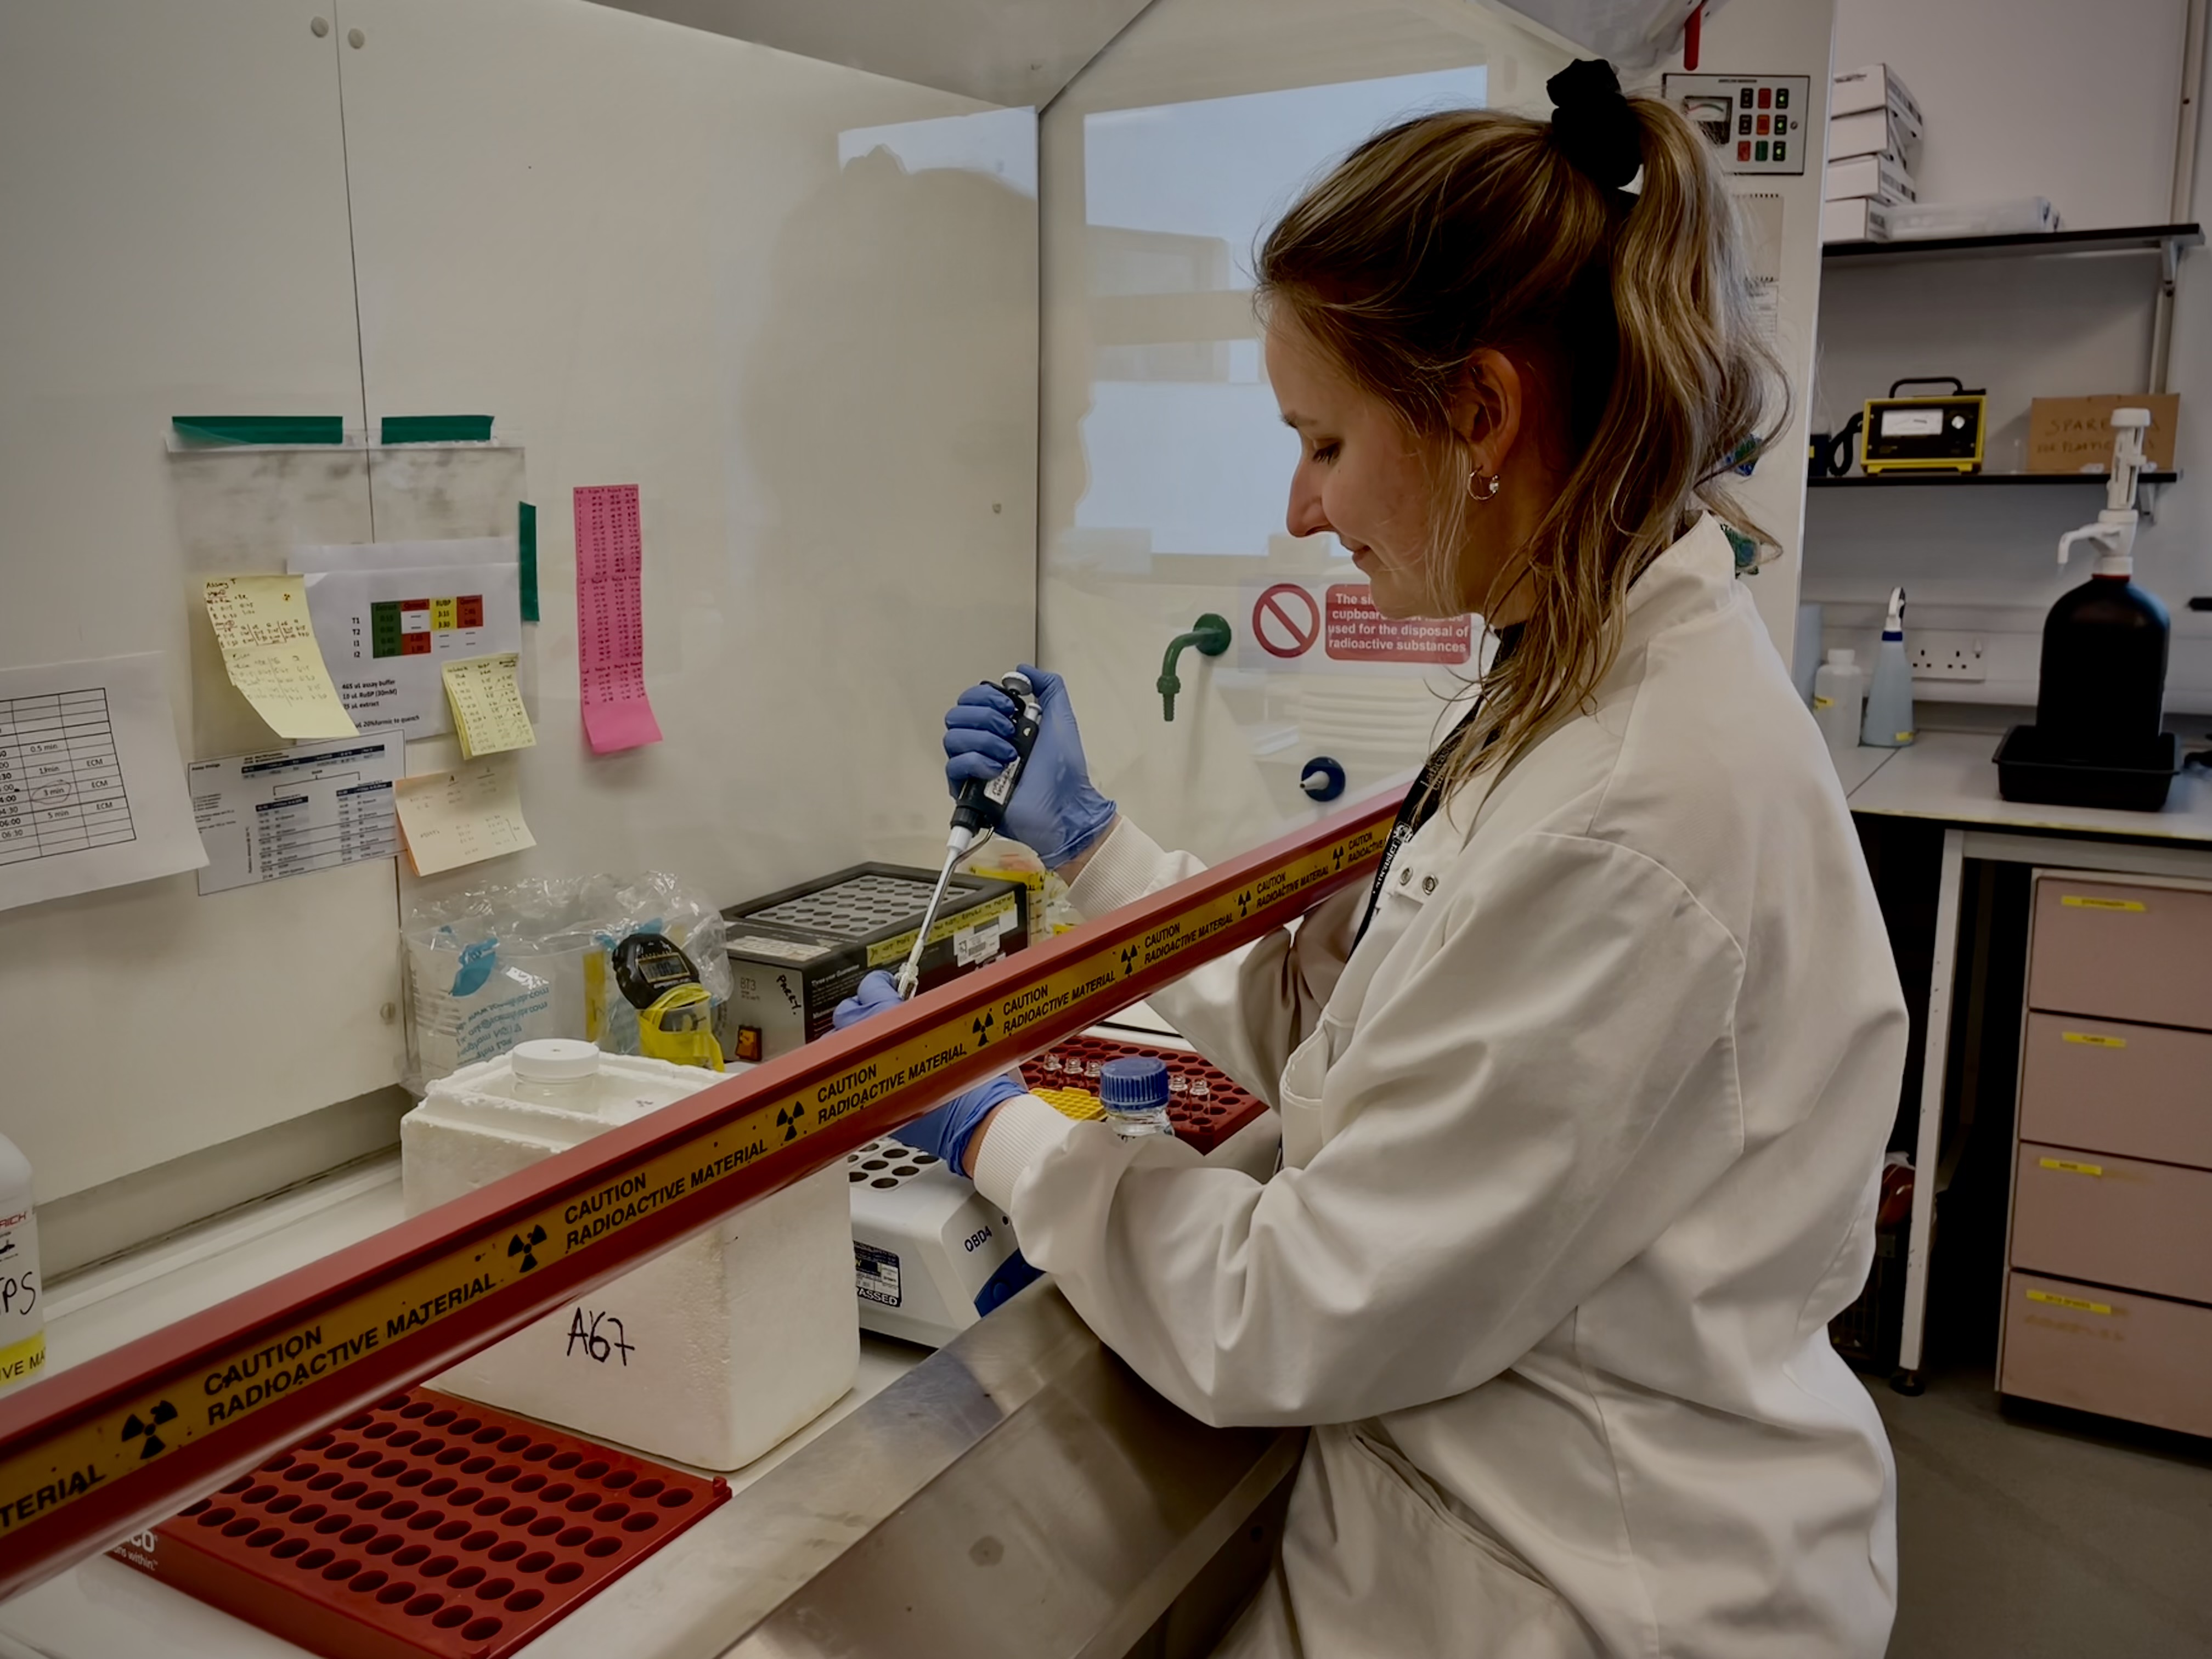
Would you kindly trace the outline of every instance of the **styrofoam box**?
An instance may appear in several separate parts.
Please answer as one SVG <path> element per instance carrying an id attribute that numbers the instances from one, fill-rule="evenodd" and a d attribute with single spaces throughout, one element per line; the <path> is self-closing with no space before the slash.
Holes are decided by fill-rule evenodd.
<path id="1" fill-rule="evenodd" d="M 1851 157 L 1826 164 L 1824 177 L 1824 197 L 1830 201 L 1869 198 L 1887 204 L 1916 202 L 1917 186 L 1911 173 L 1897 155 L 1887 154 Z"/>
<path id="2" fill-rule="evenodd" d="M 1822 240 L 1825 243 L 1890 240 L 1892 233 L 1891 207 L 1867 197 L 1823 202 L 1821 221 Z"/>
<path id="3" fill-rule="evenodd" d="M 434 1386 L 700 1468 L 733 1469 L 746 1464 L 817 1417 L 851 1388 L 858 1369 L 858 1327 L 847 1180 L 839 1164 L 769 1196 L 442 1374 Z M 410 1216 L 473 1190 L 714 1084 L 717 1073 L 647 1059 L 606 1054 L 574 1104 L 519 1097 L 510 1056 L 467 1067 L 436 1083 L 402 1121 L 403 1185 Z"/>

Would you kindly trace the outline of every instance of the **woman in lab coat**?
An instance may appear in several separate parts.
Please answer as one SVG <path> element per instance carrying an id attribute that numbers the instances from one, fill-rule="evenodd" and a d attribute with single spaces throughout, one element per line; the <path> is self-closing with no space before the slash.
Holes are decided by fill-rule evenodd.
<path id="1" fill-rule="evenodd" d="M 1024 1249 L 1105 1341 L 1170 1400 L 1218 1425 L 1313 1425 L 1275 1572 L 1225 1648 L 1235 1654 L 1875 1659 L 1894 1610 L 1893 1465 L 1872 1401 L 1828 1346 L 1826 1324 L 1859 1291 L 1870 1261 L 1878 1170 L 1898 1097 L 1907 1023 L 1883 929 L 1832 765 L 1741 582 L 1714 486 L 1771 408 L 1723 183 L 1685 122 L 1660 102 L 1621 97 L 1608 66 L 1584 63 L 1554 80 L 1552 124 L 1480 112 L 1426 116 L 1370 140 L 1295 205 L 1263 249 L 1269 376 L 1304 451 L 1291 486 L 1290 531 L 1339 536 L 1389 616 L 1482 614 L 1504 636 L 1478 710 L 1445 740 L 1407 803 L 1382 878 L 1153 998 L 1203 1053 L 1281 1111 L 1285 1164 L 1272 1181 L 1202 1165 L 1188 1147 L 1073 1122 L 1001 1079 L 916 1126 L 1012 1215 Z M 1090 787 L 1064 687 L 1041 673 L 1046 726 L 1007 817 L 1095 916 L 1194 873 Z M 989 775 L 1011 757 L 1004 700 L 975 690 L 947 718 L 952 779 Z"/>

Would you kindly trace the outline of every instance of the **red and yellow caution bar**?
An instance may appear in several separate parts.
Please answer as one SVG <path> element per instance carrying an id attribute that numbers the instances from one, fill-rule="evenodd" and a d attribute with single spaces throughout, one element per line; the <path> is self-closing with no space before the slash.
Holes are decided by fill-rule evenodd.
<path id="1" fill-rule="evenodd" d="M 1372 874 L 1399 804 L 1395 795 L 1354 809 L 757 1068 L 88 1362 L 54 1374 L 0 1403 L 0 1597 L 27 1587 L 387 1394 L 437 1372 L 746 1204 L 819 1170 L 947 1097 L 1014 1065 Z"/>

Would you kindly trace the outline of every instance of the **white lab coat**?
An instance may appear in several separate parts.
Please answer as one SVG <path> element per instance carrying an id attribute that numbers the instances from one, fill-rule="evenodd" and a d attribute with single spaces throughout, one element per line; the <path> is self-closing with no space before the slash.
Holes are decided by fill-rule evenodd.
<path id="1" fill-rule="evenodd" d="M 1659 558 L 1632 588 L 1623 650 L 1589 708 L 1495 781 L 1486 775 L 1403 846 L 1365 939 L 1351 951 L 1365 891 L 1327 900 L 1303 922 L 1205 967 L 1152 1001 L 1216 1063 L 1280 1108 L 1286 1167 L 1264 1184 L 1164 1140 L 1127 1142 L 1026 1097 L 1008 1103 L 984 1141 L 975 1179 L 1095 1331 L 1167 1398 L 1215 1424 L 1314 1425 L 1275 1576 L 1225 1650 L 1324 1659 L 1607 1654 L 1725 1659 L 1875 1659 L 1885 1649 L 1895 1599 L 1893 1464 L 1872 1400 L 1829 1346 L 1826 1322 L 1856 1295 L 1870 1263 L 1878 1169 L 1898 1100 L 1907 1020 L 1881 920 L 1832 767 L 1710 518 Z M 1094 915 L 1193 873 L 1125 821 L 1074 884 L 1073 902 Z"/>

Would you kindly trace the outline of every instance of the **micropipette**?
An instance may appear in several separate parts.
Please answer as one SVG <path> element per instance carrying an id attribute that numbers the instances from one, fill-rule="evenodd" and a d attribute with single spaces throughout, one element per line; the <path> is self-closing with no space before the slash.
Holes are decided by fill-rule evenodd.
<path id="1" fill-rule="evenodd" d="M 970 780 L 963 785 L 956 799 L 945 859 L 908 956 L 894 981 L 900 1000 L 908 1000 L 918 988 L 921 960 L 956 862 L 967 853 L 983 832 L 996 830 L 1039 732 L 1042 711 L 1030 680 L 1019 672 L 1009 672 L 995 685 L 1016 704 L 1012 743 L 1016 757 L 988 781 Z"/>

